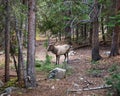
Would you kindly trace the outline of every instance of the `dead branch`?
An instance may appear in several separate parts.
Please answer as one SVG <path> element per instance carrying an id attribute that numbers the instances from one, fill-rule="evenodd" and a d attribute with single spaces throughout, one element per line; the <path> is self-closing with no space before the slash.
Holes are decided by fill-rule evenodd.
<path id="1" fill-rule="evenodd" d="M 107 89 L 112 87 L 112 85 L 101 85 L 101 86 L 90 88 L 85 88 L 76 90 L 72 89 L 74 90 L 69 90 L 66 92 L 78 92 L 87 91 L 96 90 L 103 89 Z"/>

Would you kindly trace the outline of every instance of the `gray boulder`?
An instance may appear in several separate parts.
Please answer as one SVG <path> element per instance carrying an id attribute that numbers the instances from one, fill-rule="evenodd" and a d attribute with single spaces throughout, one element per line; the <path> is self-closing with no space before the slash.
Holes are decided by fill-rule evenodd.
<path id="1" fill-rule="evenodd" d="M 65 78 L 66 73 L 66 69 L 58 68 L 56 68 L 51 71 L 50 72 L 48 76 L 49 79 L 60 79 Z"/>

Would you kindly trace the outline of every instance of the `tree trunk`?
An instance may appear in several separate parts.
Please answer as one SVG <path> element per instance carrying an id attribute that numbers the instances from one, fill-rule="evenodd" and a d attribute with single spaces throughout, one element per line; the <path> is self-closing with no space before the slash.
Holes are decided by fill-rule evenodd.
<path id="1" fill-rule="evenodd" d="M 65 29 L 65 39 L 69 42 L 71 42 L 71 30 L 70 25 L 67 25 Z"/>
<path id="2" fill-rule="evenodd" d="M 6 3 L 5 8 L 6 13 L 5 16 L 5 82 L 9 81 L 10 77 L 9 73 L 9 69 L 10 55 L 9 57 L 10 49 L 10 10 L 9 3 L 10 1 L 9 0 L 5 0 L 5 5 Z"/>
<path id="3" fill-rule="evenodd" d="M 101 26 L 102 34 L 102 38 L 105 45 L 106 42 L 104 30 L 103 17 L 101 17 Z"/>
<path id="4" fill-rule="evenodd" d="M 70 20 L 66 20 L 65 23 L 65 30 L 64 28 L 65 32 L 65 39 L 69 42 L 71 42 L 71 21 Z M 66 10 L 64 13 L 66 17 L 71 17 L 71 10 L 69 9 L 70 10 Z M 66 2 L 68 0 L 64 0 L 64 2 L 65 6 L 71 7 L 70 6 L 70 4 Z"/>
<path id="5" fill-rule="evenodd" d="M 15 57 L 16 53 L 16 47 L 17 45 L 15 36 L 11 36 L 10 41 L 10 53 L 12 57 L 14 62 L 14 66 L 16 70 L 17 76 L 18 78 L 18 69 L 17 62 Z"/>
<path id="6" fill-rule="evenodd" d="M 83 28 L 84 29 L 82 24 L 80 28 L 81 30 L 81 35 L 82 39 L 84 36 L 84 32 Z"/>
<path id="7" fill-rule="evenodd" d="M 36 83 L 35 68 L 35 30 L 36 32 L 35 27 L 35 18 L 36 20 L 35 11 L 35 4 L 36 0 L 29 0 L 28 3 L 29 10 L 28 11 L 28 44 L 27 59 L 27 73 L 28 81 L 26 87 L 36 87 Z"/>
<path id="8" fill-rule="evenodd" d="M 61 42 L 62 38 L 60 37 L 62 37 L 62 33 L 60 32 L 58 32 L 58 37 Z"/>
<path id="9" fill-rule="evenodd" d="M 26 78 L 27 76 L 26 77 L 25 63 L 23 57 L 23 48 L 22 44 L 23 46 L 21 36 L 22 36 L 20 31 L 18 27 L 18 23 L 16 19 L 15 22 L 16 20 L 16 34 L 18 42 L 18 82 L 21 84 L 23 81 L 26 86 Z"/>
<path id="10" fill-rule="evenodd" d="M 99 53 L 99 33 L 98 35 L 99 31 L 99 25 L 98 16 L 99 10 L 100 10 L 98 6 L 99 6 L 98 1 L 99 0 L 94 0 L 94 10 L 93 8 L 94 15 L 92 16 L 93 22 L 93 27 L 92 40 L 92 60 L 95 61 L 102 59 L 101 58 L 100 54 Z"/>
<path id="11" fill-rule="evenodd" d="M 119 26 L 115 26 L 112 38 L 111 50 L 110 57 L 113 56 L 119 55 L 119 33 L 120 29 L 119 31 Z"/>
<path id="12" fill-rule="evenodd" d="M 87 24 L 84 24 L 84 38 L 86 41 L 87 35 Z"/>
<path id="13" fill-rule="evenodd" d="M 76 41 L 78 44 L 79 32 L 78 27 L 79 29 L 79 27 L 77 23 L 76 30 Z"/>
<path id="14" fill-rule="evenodd" d="M 113 33 L 112 38 L 111 50 L 110 57 L 113 56 L 119 55 L 119 35 L 120 31 L 119 33 L 120 29 L 120 27 L 116 22 L 116 25 L 115 25 Z M 115 15 L 118 15 L 120 10 L 120 0 L 117 0 L 113 1 L 113 6 L 115 6 Z M 115 3 L 115 4 L 114 5 L 114 3 Z"/>
<path id="15" fill-rule="evenodd" d="M 93 23 L 91 23 L 90 25 L 90 29 L 89 38 L 89 42 L 91 46 L 92 44 L 92 40 L 93 28 Z"/>
<path id="16" fill-rule="evenodd" d="M 99 25 L 98 19 L 96 19 L 93 23 L 93 28 L 92 41 L 92 60 L 95 61 L 102 59 L 101 58 L 101 56 L 99 54 L 99 37 L 98 33 Z"/>

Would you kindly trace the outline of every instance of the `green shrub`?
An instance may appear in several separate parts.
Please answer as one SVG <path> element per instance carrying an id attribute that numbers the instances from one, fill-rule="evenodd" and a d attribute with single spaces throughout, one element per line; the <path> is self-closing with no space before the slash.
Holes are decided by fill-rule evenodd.
<path id="1" fill-rule="evenodd" d="M 67 73 L 67 75 L 71 75 L 72 73 L 73 72 L 71 67 L 69 66 L 67 66 L 69 65 L 64 62 L 63 64 L 58 64 L 60 65 L 53 64 L 51 63 L 52 57 L 48 55 L 46 55 L 46 60 L 44 61 L 36 60 L 35 65 L 35 66 L 38 72 L 39 71 L 43 71 L 48 72 L 52 70 L 57 67 L 61 68 L 66 69 Z"/>
<path id="2" fill-rule="evenodd" d="M 109 69 L 110 75 L 110 76 L 106 78 L 106 84 L 111 85 L 112 85 L 112 90 L 110 90 L 110 94 L 115 94 L 115 96 L 119 96 L 120 94 L 120 67 L 119 67 L 115 65 L 114 65 Z"/>
<path id="3" fill-rule="evenodd" d="M 48 55 L 46 55 L 46 60 L 44 61 L 36 60 L 35 65 L 37 70 L 40 71 L 44 71 L 48 72 L 58 66 L 56 65 L 51 63 L 52 57 Z"/>
<path id="4" fill-rule="evenodd" d="M 88 70 L 88 74 L 94 77 L 101 77 L 101 70 L 100 69 L 90 68 L 92 69 Z"/>
<path id="5" fill-rule="evenodd" d="M 48 65 L 51 64 L 52 56 L 49 56 L 47 53 L 45 63 L 46 64 Z"/>
<path id="6" fill-rule="evenodd" d="M 88 74 L 94 77 L 100 77 L 101 75 L 102 70 L 99 68 L 99 62 L 97 61 L 91 61 L 91 67 L 87 72 Z"/>
<path id="7" fill-rule="evenodd" d="M 38 68 L 42 66 L 43 62 L 44 61 L 36 60 L 35 61 L 35 67 Z"/>

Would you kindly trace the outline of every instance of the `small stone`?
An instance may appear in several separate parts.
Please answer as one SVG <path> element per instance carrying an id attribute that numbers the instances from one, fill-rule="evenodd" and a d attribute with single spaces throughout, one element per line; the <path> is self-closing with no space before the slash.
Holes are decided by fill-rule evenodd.
<path id="1" fill-rule="evenodd" d="M 55 86 L 53 86 L 50 88 L 54 90 L 55 88 Z"/>

